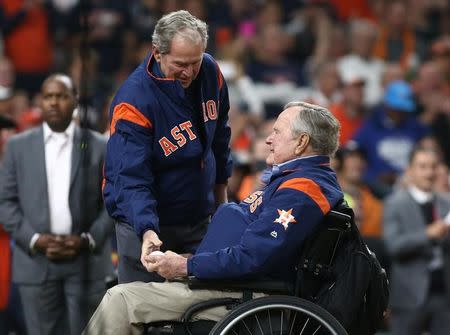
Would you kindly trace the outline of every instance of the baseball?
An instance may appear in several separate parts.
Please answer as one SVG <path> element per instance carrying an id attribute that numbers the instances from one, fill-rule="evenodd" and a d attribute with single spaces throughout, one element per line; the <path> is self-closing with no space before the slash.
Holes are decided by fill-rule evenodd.
<path id="1" fill-rule="evenodd" d="M 150 253 L 150 256 L 162 256 L 166 255 L 162 252 L 158 250 L 156 251 L 154 251 Z"/>

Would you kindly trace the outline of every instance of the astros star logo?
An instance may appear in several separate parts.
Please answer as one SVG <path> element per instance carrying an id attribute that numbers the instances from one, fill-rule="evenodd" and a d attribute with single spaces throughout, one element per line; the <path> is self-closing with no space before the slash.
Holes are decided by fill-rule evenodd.
<path id="1" fill-rule="evenodd" d="M 296 223 L 295 217 L 292 215 L 292 211 L 293 209 L 292 208 L 287 211 L 277 209 L 279 216 L 274 222 L 277 223 L 281 223 L 283 226 L 286 231 L 289 223 Z"/>

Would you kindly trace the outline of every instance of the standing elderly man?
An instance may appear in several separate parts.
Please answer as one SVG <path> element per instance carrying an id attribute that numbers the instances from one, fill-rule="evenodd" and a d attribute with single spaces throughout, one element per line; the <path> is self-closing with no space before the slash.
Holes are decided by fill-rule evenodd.
<path id="1" fill-rule="evenodd" d="M 343 195 L 330 164 L 330 158 L 338 147 L 339 123 L 327 109 L 301 102 L 288 103 L 275 123 L 272 132 L 266 140 L 271 150 L 266 162 L 274 167 L 265 188 L 252 194 L 239 204 L 231 203 L 221 205 L 213 218 L 207 233 L 195 255 L 188 259 L 171 251 L 159 256 L 152 255 L 145 257 L 148 271 L 155 271 L 167 279 L 192 275 L 201 279 L 265 277 L 289 281 L 293 280 L 299 252 L 303 242 L 314 230 L 330 210 L 343 199 Z M 131 283 L 117 286 L 109 290 L 85 330 L 85 334 L 139 334 L 143 323 L 161 320 L 177 320 L 187 307 L 194 303 L 218 297 L 239 297 L 243 293 L 203 290 L 191 291 L 186 284 L 177 282 L 158 283 Z M 225 307 L 201 313 L 200 318 L 218 320 L 227 312 Z"/>
<path id="2" fill-rule="evenodd" d="M 231 159 L 229 145 L 231 131 L 227 123 L 229 106 L 227 86 L 214 58 L 204 52 L 208 37 L 206 24 L 186 11 L 178 11 L 163 16 L 156 25 L 152 38 L 153 48 L 152 52 L 124 83 L 118 91 L 111 105 L 111 137 L 108 144 L 105 172 L 104 197 L 109 214 L 115 219 L 119 257 L 119 282 L 164 280 L 153 273 L 148 273 L 146 257 L 152 252 L 161 248 L 182 253 L 193 253 L 205 233 L 212 213 L 218 205 L 227 201 L 226 190 L 227 180 L 231 174 Z"/>
<path id="3" fill-rule="evenodd" d="M 85 136 L 71 117 L 78 101 L 74 84 L 69 76 L 54 73 L 43 82 L 41 90 L 42 97 L 41 108 L 44 121 L 43 125 L 12 137 L 7 143 L 5 154 L 0 171 L 0 221 L 12 236 L 16 244 L 13 256 L 13 281 L 18 284 L 28 333 L 37 335 L 58 334 L 79 334 L 100 301 L 105 291 L 105 277 L 112 273 L 110 239 L 114 226 L 103 205 L 101 189 L 102 181 L 102 169 L 107 142 L 100 134 L 86 130 Z"/>

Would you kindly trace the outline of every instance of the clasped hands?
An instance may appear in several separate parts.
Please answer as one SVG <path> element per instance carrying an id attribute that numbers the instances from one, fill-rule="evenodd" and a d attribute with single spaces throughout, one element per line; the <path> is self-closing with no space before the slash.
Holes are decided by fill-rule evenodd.
<path id="1" fill-rule="evenodd" d="M 82 249 L 86 249 L 89 247 L 89 243 L 87 239 L 82 238 L 78 235 L 61 235 L 45 234 L 41 234 L 37 240 L 35 244 L 35 249 L 40 252 L 44 254 L 48 259 L 56 261 L 73 259 Z"/>
<path id="2" fill-rule="evenodd" d="M 168 280 L 187 276 L 187 255 L 180 255 L 171 251 L 167 251 L 162 255 L 150 255 L 153 251 L 157 251 L 161 248 L 162 243 L 155 232 L 151 230 L 147 230 L 143 236 L 141 258 L 141 262 L 148 272 L 157 272 L 159 275 Z"/>

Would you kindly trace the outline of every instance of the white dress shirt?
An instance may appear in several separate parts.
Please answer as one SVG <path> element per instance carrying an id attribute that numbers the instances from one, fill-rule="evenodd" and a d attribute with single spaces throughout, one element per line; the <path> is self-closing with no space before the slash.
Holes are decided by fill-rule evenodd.
<path id="1" fill-rule="evenodd" d="M 70 179 L 74 130 L 75 126 L 73 121 L 64 132 L 53 132 L 45 122 L 43 126 L 44 130 L 45 158 L 48 196 L 50 213 L 50 233 L 57 235 L 67 235 L 71 233 L 72 229 L 72 219 L 69 206 L 69 201 Z"/>
<path id="2" fill-rule="evenodd" d="M 432 271 L 443 268 L 444 262 L 442 247 L 439 243 L 433 243 L 432 250 L 433 255 L 428 265 L 428 269 Z M 428 202 L 432 202 L 434 199 L 434 193 L 430 192 L 426 192 L 420 189 L 413 185 L 412 185 L 407 189 L 415 201 L 420 205 L 422 205 Z"/>
<path id="3" fill-rule="evenodd" d="M 73 120 L 64 132 L 55 132 L 49 127 L 47 123 L 43 122 L 43 131 L 45 151 L 45 162 L 47 182 L 47 191 L 49 204 L 50 220 L 50 233 L 58 235 L 67 235 L 72 233 L 72 219 L 69 206 L 69 202 L 70 180 L 72 156 L 73 140 L 75 128 Z M 35 233 L 30 242 L 30 249 L 33 250 L 36 242 L 41 234 Z"/>

